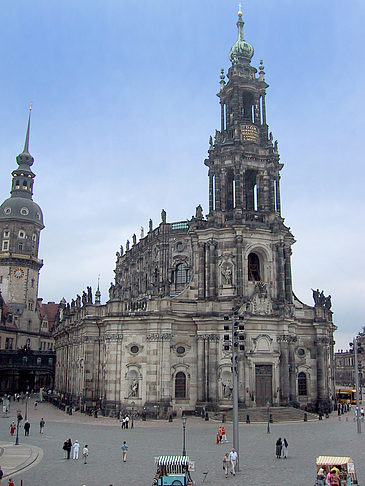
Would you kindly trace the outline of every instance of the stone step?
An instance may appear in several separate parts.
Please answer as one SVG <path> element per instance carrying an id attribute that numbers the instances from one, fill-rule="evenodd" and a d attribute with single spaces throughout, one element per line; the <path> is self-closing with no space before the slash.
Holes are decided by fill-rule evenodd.
<path id="1" fill-rule="evenodd" d="M 273 407 L 269 410 L 265 407 L 253 408 L 239 409 L 239 422 L 245 422 L 248 414 L 251 423 L 264 422 L 268 422 L 268 414 L 271 414 L 273 422 L 303 421 L 304 421 L 304 415 L 306 412 L 300 409 L 289 407 Z M 211 415 L 212 419 L 221 421 L 224 413 L 226 421 L 232 421 L 233 413 L 231 409 Z M 318 416 L 319 415 L 307 412 L 307 416 L 308 420 L 318 420 Z"/>

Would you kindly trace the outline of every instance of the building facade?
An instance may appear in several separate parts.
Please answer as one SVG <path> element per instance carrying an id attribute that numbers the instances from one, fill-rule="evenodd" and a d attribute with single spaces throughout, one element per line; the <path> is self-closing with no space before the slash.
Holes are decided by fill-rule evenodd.
<path id="1" fill-rule="evenodd" d="M 53 388 L 55 361 L 54 342 L 51 331 L 58 309 L 58 304 L 53 303 L 43 304 L 38 295 L 39 273 L 43 263 L 38 257 L 40 233 L 44 227 L 42 210 L 32 199 L 35 174 L 30 170 L 34 160 L 29 151 L 29 139 L 30 119 L 29 115 L 24 151 L 16 158 L 18 166 L 12 173 L 11 196 L 2 203 L 0 207 L 0 391 L 9 393 L 36 390 L 42 387 Z"/>
<path id="2" fill-rule="evenodd" d="M 167 222 L 166 212 L 162 210 L 160 224 L 154 228 L 150 219 L 147 235 L 135 236 L 116 254 L 115 281 L 111 284 L 108 303 L 100 305 L 100 294 L 92 305 L 91 291 L 64 305 L 54 335 L 56 343 L 56 390 L 70 401 L 82 401 L 88 405 L 119 409 L 126 406 L 189 409 L 200 407 L 226 408 L 232 405 L 231 344 L 231 320 L 224 320 L 234 312 L 240 318 L 239 371 L 239 401 L 241 406 L 294 405 L 327 406 L 334 393 L 333 354 L 333 333 L 336 328 L 332 321 L 331 298 L 314 290 L 315 306 L 303 304 L 293 293 L 291 271 L 291 248 L 295 240 L 281 215 L 280 180 L 281 163 L 277 143 L 269 132 L 266 117 L 266 88 L 264 68 L 260 63 L 259 72 L 250 64 L 255 49 L 244 39 L 242 13 L 238 12 L 238 39 L 230 51 L 231 65 L 226 76 L 222 70 L 219 95 L 222 124 L 210 141 L 207 160 L 209 187 L 209 211 L 205 217 L 201 205 L 189 221 Z"/>

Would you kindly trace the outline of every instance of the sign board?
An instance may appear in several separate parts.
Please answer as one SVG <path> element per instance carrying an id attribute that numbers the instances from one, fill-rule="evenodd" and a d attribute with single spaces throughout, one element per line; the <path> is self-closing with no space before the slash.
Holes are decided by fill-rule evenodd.
<path id="1" fill-rule="evenodd" d="M 258 140 L 259 136 L 257 127 L 254 125 L 250 125 L 246 124 L 241 126 L 241 135 L 242 141 L 254 142 L 258 142 Z"/>

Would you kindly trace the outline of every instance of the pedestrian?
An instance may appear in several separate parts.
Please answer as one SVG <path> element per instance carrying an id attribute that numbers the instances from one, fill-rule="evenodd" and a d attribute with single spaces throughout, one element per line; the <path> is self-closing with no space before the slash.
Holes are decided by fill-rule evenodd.
<path id="1" fill-rule="evenodd" d="M 0 485 L 2 482 L 2 478 L 4 474 L 2 469 L 0 465 Z"/>
<path id="2" fill-rule="evenodd" d="M 124 429 L 125 429 L 125 418 L 123 417 L 121 421 L 121 428 Z"/>
<path id="3" fill-rule="evenodd" d="M 221 437 L 221 442 L 225 442 L 226 443 L 228 442 L 226 432 L 226 430 L 224 426 L 222 426 L 221 429 L 222 434 Z"/>
<path id="4" fill-rule="evenodd" d="M 235 476 L 236 462 L 237 464 L 238 455 L 234 448 L 232 448 L 231 453 L 230 451 L 229 457 L 231 465 L 231 473 L 234 477 Z"/>
<path id="5" fill-rule="evenodd" d="M 281 457 L 282 447 L 282 441 L 280 437 L 279 437 L 277 441 L 276 442 L 276 457 L 279 458 Z"/>
<path id="6" fill-rule="evenodd" d="M 36 400 L 34 403 L 34 409 L 37 409 L 38 403 Z"/>
<path id="7" fill-rule="evenodd" d="M 216 444 L 218 445 L 220 442 L 220 437 L 219 432 L 217 432 L 216 439 Z"/>
<path id="8" fill-rule="evenodd" d="M 62 450 L 63 448 L 64 452 L 64 457 L 66 460 L 67 456 L 67 449 L 68 441 L 66 440 L 63 444 Z"/>
<path id="9" fill-rule="evenodd" d="M 43 418 L 41 418 L 40 422 L 39 426 L 40 424 L 40 431 L 39 429 L 40 434 L 43 434 L 43 430 L 45 425 L 45 422 Z"/>
<path id="10" fill-rule="evenodd" d="M 362 406 L 361 411 L 361 418 L 364 419 L 365 414 L 364 409 Z"/>
<path id="11" fill-rule="evenodd" d="M 128 415 L 126 415 L 125 420 L 125 428 L 128 429 L 129 425 L 129 420 L 130 420 Z"/>
<path id="12" fill-rule="evenodd" d="M 226 452 L 223 458 L 223 469 L 225 473 L 225 477 L 228 478 L 229 473 L 229 469 L 230 461 L 229 452 Z"/>
<path id="13" fill-rule="evenodd" d="M 334 468 L 331 470 L 330 481 L 330 486 L 340 486 L 340 478 L 338 473 L 338 469 Z"/>
<path id="14" fill-rule="evenodd" d="M 317 473 L 317 486 L 326 486 L 325 482 L 325 478 L 324 469 L 322 468 L 320 468 Z"/>
<path id="15" fill-rule="evenodd" d="M 10 432 L 11 436 L 13 436 L 15 432 L 16 428 L 16 425 L 14 421 L 12 421 L 9 428 L 10 428 Z"/>
<path id="16" fill-rule="evenodd" d="M 218 430 L 219 439 L 219 443 L 223 442 L 222 441 L 222 434 L 223 436 L 222 430 L 222 426 L 220 426 Z"/>
<path id="17" fill-rule="evenodd" d="M 83 452 L 82 452 L 84 460 L 84 464 L 87 464 L 87 459 L 89 454 L 88 445 L 86 444 L 83 449 Z"/>
<path id="18" fill-rule="evenodd" d="M 122 447 L 121 445 L 122 455 L 123 462 L 126 462 L 127 454 L 128 450 L 128 446 L 126 442 L 127 441 L 124 441 Z"/>
<path id="19" fill-rule="evenodd" d="M 282 442 L 282 450 L 283 458 L 287 458 L 288 456 L 288 443 L 285 437 Z"/>
<path id="20" fill-rule="evenodd" d="M 70 455 L 72 447 L 72 442 L 70 438 L 66 441 L 66 443 L 67 459 L 69 460 L 70 459 Z"/>
<path id="21" fill-rule="evenodd" d="M 24 425 L 25 436 L 29 436 L 30 429 L 31 425 L 29 421 L 27 419 Z"/>
<path id="22" fill-rule="evenodd" d="M 80 445 L 78 441 L 79 440 L 76 440 L 73 445 L 73 458 L 74 460 L 78 460 L 79 456 Z"/>
<path id="23" fill-rule="evenodd" d="M 13 479 L 11 478 L 9 478 L 8 482 L 8 486 L 15 486 L 14 483 Z"/>

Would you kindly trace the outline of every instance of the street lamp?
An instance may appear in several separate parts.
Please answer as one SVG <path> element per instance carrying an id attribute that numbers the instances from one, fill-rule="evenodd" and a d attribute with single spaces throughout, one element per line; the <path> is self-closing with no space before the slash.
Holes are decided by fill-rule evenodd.
<path id="1" fill-rule="evenodd" d="M 133 400 L 131 403 L 132 409 L 131 423 L 131 427 L 133 430 L 134 426 L 134 411 L 135 403 Z"/>
<path id="2" fill-rule="evenodd" d="M 270 434 L 270 403 L 268 400 L 267 405 L 268 418 L 267 425 L 267 434 Z"/>
<path id="3" fill-rule="evenodd" d="M 186 416 L 184 415 L 182 416 L 183 432 L 183 448 L 182 455 L 185 456 L 186 456 Z"/>
<path id="4" fill-rule="evenodd" d="M 361 433 L 360 409 L 359 378 L 358 354 L 358 340 L 357 342 L 358 337 L 353 338 L 353 343 L 349 343 L 353 348 L 354 355 L 355 375 L 356 398 L 356 411 L 357 431 L 359 433 Z"/>
<path id="5" fill-rule="evenodd" d="M 15 445 L 19 445 L 19 428 L 20 422 L 23 418 L 19 409 L 17 412 L 17 425 L 16 440 Z"/>

